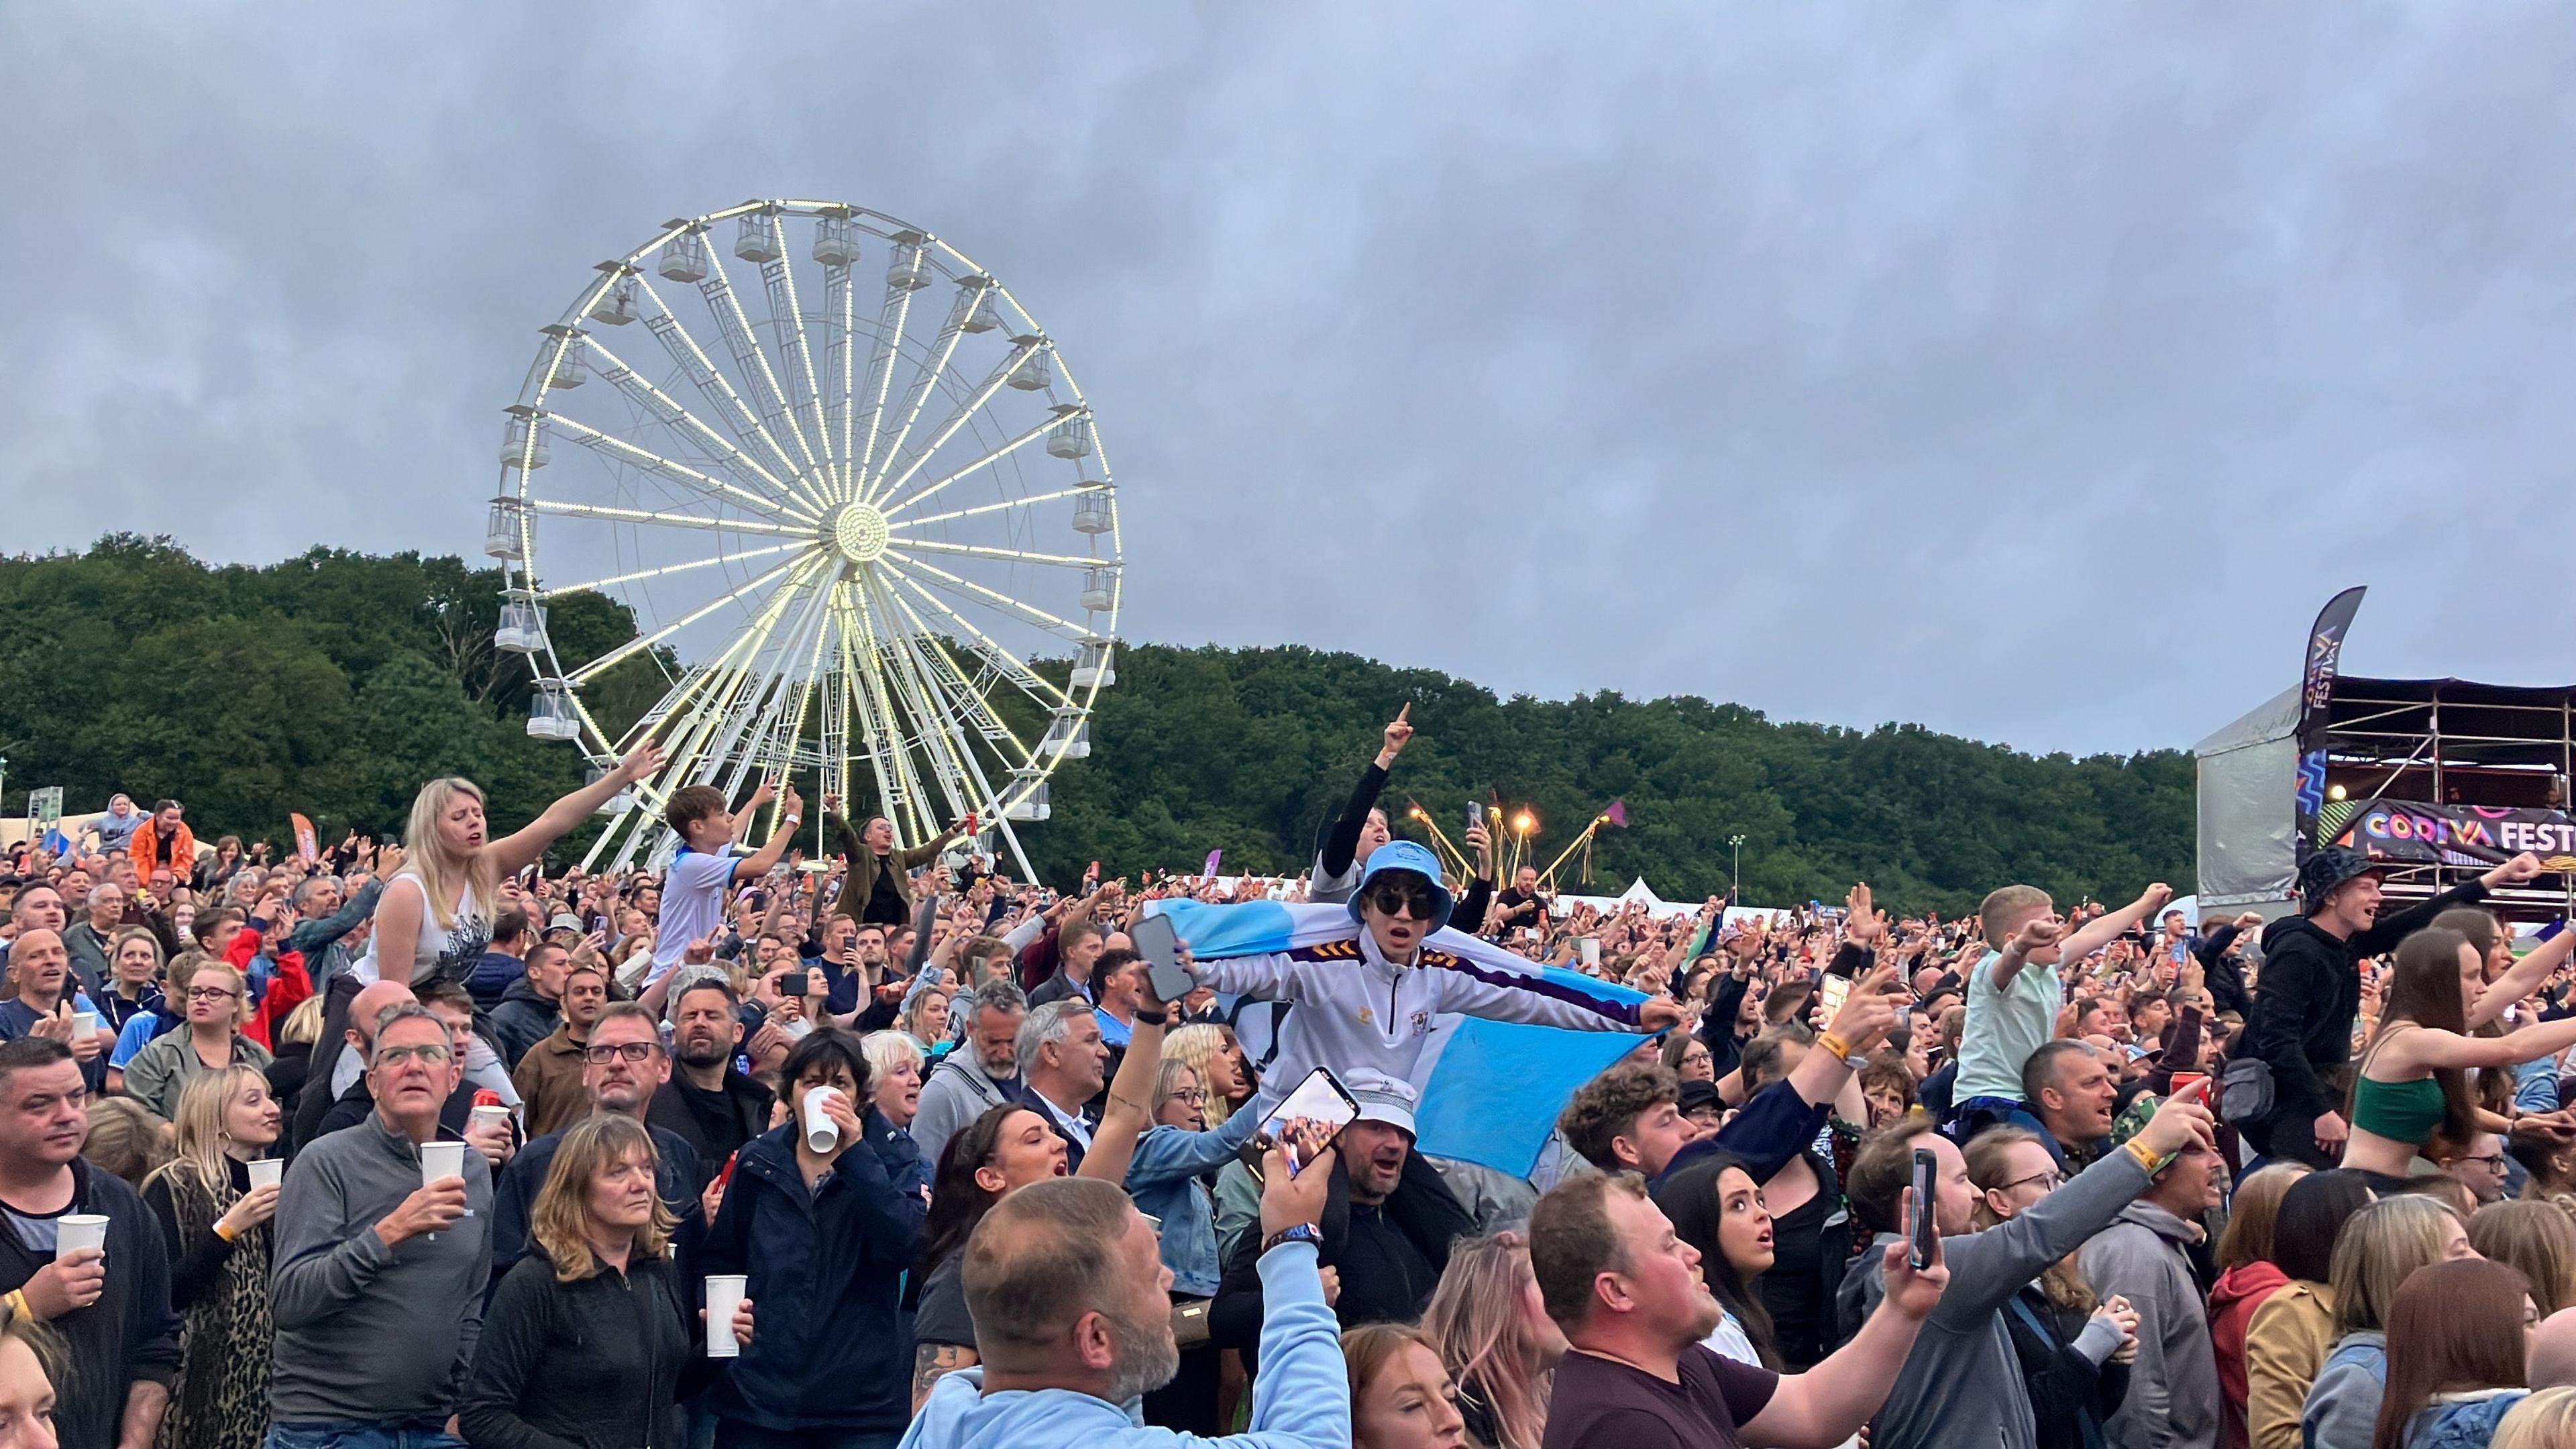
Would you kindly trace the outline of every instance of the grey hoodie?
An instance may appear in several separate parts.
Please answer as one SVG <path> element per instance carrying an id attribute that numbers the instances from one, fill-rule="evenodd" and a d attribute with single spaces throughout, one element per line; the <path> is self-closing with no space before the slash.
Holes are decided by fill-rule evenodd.
<path id="1" fill-rule="evenodd" d="M 2099 1297 L 2125 1296 L 2140 1315 L 2138 1354 L 2120 1410 L 2103 1426 L 2113 1449 L 2215 1449 L 2220 1440 L 2221 1386 L 2201 1293 L 2185 1253 L 2205 1232 L 2152 1202 L 2134 1202 L 2121 1213 L 2119 1221 L 2083 1247 L 2079 1268 Z"/>
<path id="2" fill-rule="evenodd" d="M 1012 1099 L 1004 1086 L 995 1082 L 978 1058 L 972 1038 L 958 1043 L 930 1072 L 921 1087 L 914 1120 L 908 1131 L 921 1151 L 923 1161 L 935 1177 L 937 1161 L 948 1139 L 991 1107 Z"/>
<path id="3" fill-rule="evenodd" d="M 2035 1416 L 2002 1313 L 2012 1297 L 2051 1265 L 2113 1222 L 2147 1185 L 2146 1168 L 2125 1149 L 2108 1154 L 2020 1217 L 1983 1232 L 1942 1239 L 1942 1249 L 1951 1281 L 1924 1325 L 1873 1426 L 1872 1449 L 1949 1449 L 1972 1444 L 2008 1449 L 2037 1449 Z M 1836 1295 L 1842 1336 L 1849 1338 L 1883 1298 L 1882 1260 L 1885 1248 L 1897 1235 L 1881 1234 L 1853 1265 Z"/>

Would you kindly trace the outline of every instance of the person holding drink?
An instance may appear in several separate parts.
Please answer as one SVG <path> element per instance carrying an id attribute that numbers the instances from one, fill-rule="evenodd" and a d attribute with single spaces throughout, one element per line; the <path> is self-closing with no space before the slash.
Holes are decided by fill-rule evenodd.
<path id="1" fill-rule="evenodd" d="M 898 1191 L 859 1116 L 868 1096 L 869 1070 L 858 1040 L 839 1028 L 821 1027 L 797 1043 L 782 1065 L 788 1121 L 742 1147 L 697 1262 L 709 1278 L 743 1276 L 750 1299 L 763 1305 L 767 1329 L 725 1365 L 711 1392 L 719 1449 L 816 1444 L 893 1445 L 910 1419 L 904 1328 L 898 1311 L 902 1278 L 918 1254 L 925 1207 L 920 1197 Z"/>
<path id="2" fill-rule="evenodd" d="M 563 1133 L 531 1215 L 535 1248 L 504 1275 L 490 1307 L 458 1418 L 464 1439 L 478 1449 L 553 1449 L 570 1441 L 675 1449 L 687 1442 L 678 1404 L 723 1363 L 696 1351 L 696 1320 L 672 1259 L 673 1214 L 657 1193 L 657 1144 L 642 1124 L 629 1115 L 601 1112 Z M 732 1346 L 753 1339 L 752 1301 L 733 1295 L 724 1323 Z"/>
<path id="3" fill-rule="evenodd" d="M 280 1161 L 260 1156 L 279 1136 L 283 1117 L 261 1071 L 245 1062 L 195 1074 L 176 1095 L 174 1159 L 145 1180 L 142 1196 L 157 1218 L 171 1266 L 171 1302 L 184 1318 L 181 1365 L 170 1408 L 170 1449 L 253 1449 L 265 1438 L 269 1409 L 270 1349 L 274 1331 L 270 1302 L 270 1226 L 281 1192 Z"/>

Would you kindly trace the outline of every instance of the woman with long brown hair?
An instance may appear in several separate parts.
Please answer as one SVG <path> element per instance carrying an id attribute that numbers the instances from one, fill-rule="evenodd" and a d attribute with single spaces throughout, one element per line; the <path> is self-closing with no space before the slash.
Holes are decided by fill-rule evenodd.
<path id="1" fill-rule="evenodd" d="M 1526 1236 L 1506 1231 L 1453 1245 L 1450 1260 L 1424 1314 L 1422 1328 L 1454 1382 L 1468 1438 L 1481 1449 L 1541 1449 L 1555 1366 L 1567 1349 L 1565 1335 L 1545 1310 L 1531 1267 Z"/>
<path id="2" fill-rule="evenodd" d="M 2402 1195 L 2379 1200 L 2351 1216 L 2333 1247 L 2331 1281 L 2339 1339 L 2308 1389 L 2300 1427 L 2306 1449 L 2363 1449 L 2372 1444 L 2385 1393 L 2393 1304 L 2402 1286 L 2424 1267 L 2476 1257 L 2458 1214 L 2438 1200 L 2420 1195 Z"/>
<path id="3" fill-rule="evenodd" d="M 2576 1042 L 2576 1018 L 2530 1026 L 2494 1038 L 2470 1034 L 2505 1005 L 2486 990 L 2483 958 L 2466 937 L 2455 931 L 2429 928 L 2406 939 L 2397 950 L 2395 970 L 2378 1025 L 2361 1060 L 2351 1099 L 2351 1133 L 2341 1165 L 2372 1174 L 2393 1187 L 2402 1187 L 2413 1158 L 2436 1136 L 2460 1144 L 2503 1125 L 2482 1117 L 2467 1074 L 2483 1067 L 2509 1068 L 2521 1062 L 2560 1053 Z"/>
<path id="4" fill-rule="evenodd" d="M 674 1218 L 656 1192 L 656 1149 L 645 1127 L 630 1117 L 602 1112 L 566 1130 L 530 1216 L 535 1250 L 512 1266 L 495 1290 L 457 1417 L 465 1440 L 479 1449 L 529 1449 L 560 1442 L 681 1449 L 688 1441 L 677 1403 L 722 1365 L 696 1349 L 703 1336 L 669 1258 Z M 738 1341 L 752 1338 L 752 1303 L 745 1298 L 732 1323 Z"/>
<path id="5" fill-rule="evenodd" d="M 2279 1161 L 2251 1175 L 2238 1185 L 2216 1254 L 2220 1275 L 2210 1292 L 2209 1319 L 2221 1386 L 2222 1442 L 2229 1449 L 2246 1449 L 2249 1444 L 2247 1346 L 2251 1323 L 2265 1302 L 2290 1280 L 2275 1260 L 2275 1230 L 2280 1207 L 2289 1190 L 2310 1171 L 2304 1164 Z"/>
<path id="6" fill-rule="evenodd" d="M 2508 1265 L 2470 1258 L 2431 1265 L 2410 1276 L 2396 1294 L 2389 1312 L 2386 1380 L 2371 1449 L 2485 1449 L 2499 1420 L 2526 1391 L 2527 1332 L 2539 1322 L 2526 1277 Z"/>
<path id="7" fill-rule="evenodd" d="M 245 1063 L 199 1074 L 179 1093 L 174 1122 L 176 1156 L 145 1180 L 142 1197 L 158 1218 L 171 1268 L 171 1306 L 182 1315 L 181 1364 L 158 1440 L 163 1449 L 255 1449 L 266 1437 L 273 1330 L 270 1302 L 270 1226 L 281 1191 L 274 1181 L 253 1187 L 249 1165 L 277 1141 L 283 1117 L 262 1073 Z"/>

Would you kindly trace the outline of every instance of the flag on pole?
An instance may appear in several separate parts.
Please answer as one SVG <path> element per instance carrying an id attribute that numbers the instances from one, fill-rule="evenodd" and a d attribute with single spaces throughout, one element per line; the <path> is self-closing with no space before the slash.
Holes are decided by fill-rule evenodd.
<path id="1" fill-rule="evenodd" d="M 1213 878 L 1219 875 L 1223 852 L 1221 848 L 1208 852 L 1201 874 L 1206 877 Z"/>
<path id="2" fill-rule="evenodd" d="M 319 858 L 317 833 L 311 819 L 300 813 L 290 812 L 290 822 L 293 830 L 298 858 L 307 866 L 315 864 Z"/>
<path id="3" fill-rule="evenodd" d="M 1629 823 L 1624 798 L 1614 800 L 1604 813 L 1603 818 L 1606 822 L 1618 828 L 1627 829 Z"/>

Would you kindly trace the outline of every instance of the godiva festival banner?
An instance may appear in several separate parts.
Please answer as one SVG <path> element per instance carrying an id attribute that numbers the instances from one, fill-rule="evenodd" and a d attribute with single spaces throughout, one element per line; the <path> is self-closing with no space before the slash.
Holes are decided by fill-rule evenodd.
<path id="1" fill-rule="evenodd" d="M 2357 846 L 2376 859 L 2425 864 L 2488 865 L 2525 852 L 2537 853 L 2551 872 L 2576 871 L 2576 815 L 2545 809 L 2514 809 L 2375 800 L 2353 816 L 2337 843 Z"/>

